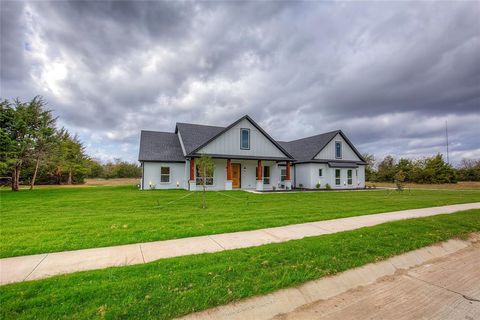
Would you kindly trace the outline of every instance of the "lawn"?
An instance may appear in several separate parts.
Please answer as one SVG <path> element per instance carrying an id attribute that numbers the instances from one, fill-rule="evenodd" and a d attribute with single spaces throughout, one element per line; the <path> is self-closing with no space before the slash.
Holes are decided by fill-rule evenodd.
<path id="1" fill-rule="evenodd" d="M 387 190 L 365 191 L 295 193 L 285 194 L 253 194 L 241 191 L 219 192 L 207 192 L 208 209 L 201 209 L 201 193 L 190 193 L 184 190 L 140 191 L 132 186 L 103 186 L 76 188 L 44 188 L 31 191 L 25 190 L 15 193 L 5 190 L 1 191 L 1 246 L 0 257 L 5 257 L 151 241 L 254 229 L 313 221 L 415 208 L 480 201 L 480 191 L 461 191 L 416 190 L 401 192 Z"/>
<path id="2" fill-rule="evenodd" d="M 80 319 L 89 318 L 130 319 L 168 319 L 255 295 L 265 294 L 282 288 L 289 287 L 383 259 L 454 237 L 460 237 L 472 232 L 480 232 L 480 209 L 451 214 L 393 222 L 367 228 L 258 247 L 160 260 L 148 264 L 77 273 L 36 281 L 13 284 L 0 287 L 1 319 L 56 319 L 63 318 Z"/>

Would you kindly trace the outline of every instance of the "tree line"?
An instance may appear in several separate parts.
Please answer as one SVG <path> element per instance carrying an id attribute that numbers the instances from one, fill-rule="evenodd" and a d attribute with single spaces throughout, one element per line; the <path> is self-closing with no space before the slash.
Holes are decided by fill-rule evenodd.
<path id="1" fill-rule="evenodd" d="M 367 163 L 366 170 L 366 180 L 373 182 L 396 182 L 399 178 L 407 182 L 427 184 L 455 183 L 459 181 L 480 181 L 480 160 L 463 159 L 459 165 L 455 167 L 445 162 L 441 153 L 435 156 L 418 159 L 413 159 L 401 158 L 397 160 L 390 155 L 386 156 L 383 160 L 376 162 L 374 156 L 367 153 L 364 157 Z"/>
<path id="2" fill-rule="evenodd" d="M 25 103 L 17 99 L 10 101 L 5 99 L 0 102 L 0 174 L 2 183 L 10 183 L 12 190 L 19 191 L 19 184 L 29 184 L 31 189 L 37 184 L 70 184 L 83 183 L 86 177 L 114 178 L 119 177 L 140 177 L 140 169 L 137 165 L 118 160 L 104 164 L 97 160 L 93 159 L 86 154 L 84 145 L 76 134 L 71 134 L 65 127 L 57 128 L 57 118 L 53 116 L 52 111 L 46 109 L 46 102 L 38 96 Z"/>

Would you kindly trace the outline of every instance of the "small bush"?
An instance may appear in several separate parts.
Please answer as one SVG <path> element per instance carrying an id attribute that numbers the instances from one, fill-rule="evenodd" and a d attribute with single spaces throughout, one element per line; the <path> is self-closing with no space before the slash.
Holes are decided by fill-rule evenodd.
<path id="1" fill-rule="evenodd" d="M 331 190 L 332 189 L 331 186 L 327 183 L 325 187 L 326 190 Z"/>
<path id="2" fill-rule="evenodd" d="M 320 189 L 321 185 L 322 184 L 318 183 L 316 185 L 316 189 Z"/>

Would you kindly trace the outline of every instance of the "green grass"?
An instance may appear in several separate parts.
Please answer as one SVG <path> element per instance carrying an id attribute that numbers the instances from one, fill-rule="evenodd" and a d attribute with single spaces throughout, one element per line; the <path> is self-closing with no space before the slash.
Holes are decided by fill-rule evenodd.
<path id="1" fill-rule="evenodd" d="M 161 260 L 148 264 L 77 273 L 36 281 L 0 286 L 1 319 L 36 318 L 64 318 L 79 319 L 101 317 L 112 319 L 163 319 L 179 316 L 255 295 L 266 294 L 278 289 L 297 285 L 312 280 L 383 259 L 454 237 L 462 237 L 469 233 L 480 231 L 480 209 L 451 214 L 393 222 L 363 229 L 244 249 Z"/>
<path id="2" fill-rule="evenodd" d="M 207 193 L 207 209 L 201 209 L 201 193 L 187 193 L 183 190 L 149 191 L 138 191 L 135 187 L 122 186 L 118 187 L 49 188 L 31 191 L 25 190 L 19 192 L 1 191 L 1 238 L 0 257 L 5 257 L 151 241 L 247 230 L 321 220 L 400 210 L 480 201 L 480 191 L 462 191 L 416 190 L 401 192 L 390 191 L 340 192 L 324 192 L 260 195 L 239 191 Z"/>

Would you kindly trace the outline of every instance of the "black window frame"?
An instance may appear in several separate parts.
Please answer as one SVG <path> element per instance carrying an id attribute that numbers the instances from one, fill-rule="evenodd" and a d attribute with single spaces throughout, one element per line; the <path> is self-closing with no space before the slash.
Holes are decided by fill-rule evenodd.
<path id="1" fill-rule="evenodd" d="M 250 150 L 250 141 L 251 143 L 250 134 L 250 129 L 248 128 L 240 128 L 240 149 L 243 150 Z M 248 146 L 246 147 L 243 146 L 243 131 L 248 132 Z"/>
<path id="2" fill-rule="evenodd" d="M 347 172 L 347 184 L 349 185 L 353 185 L 353 171 L 352 169 L 348 169 Z"/>
<path id="3" fill-rule="evenodd" d="M 321 168 L 319 168 L 319 177 L 323 177 L 323 169 Z"/>

